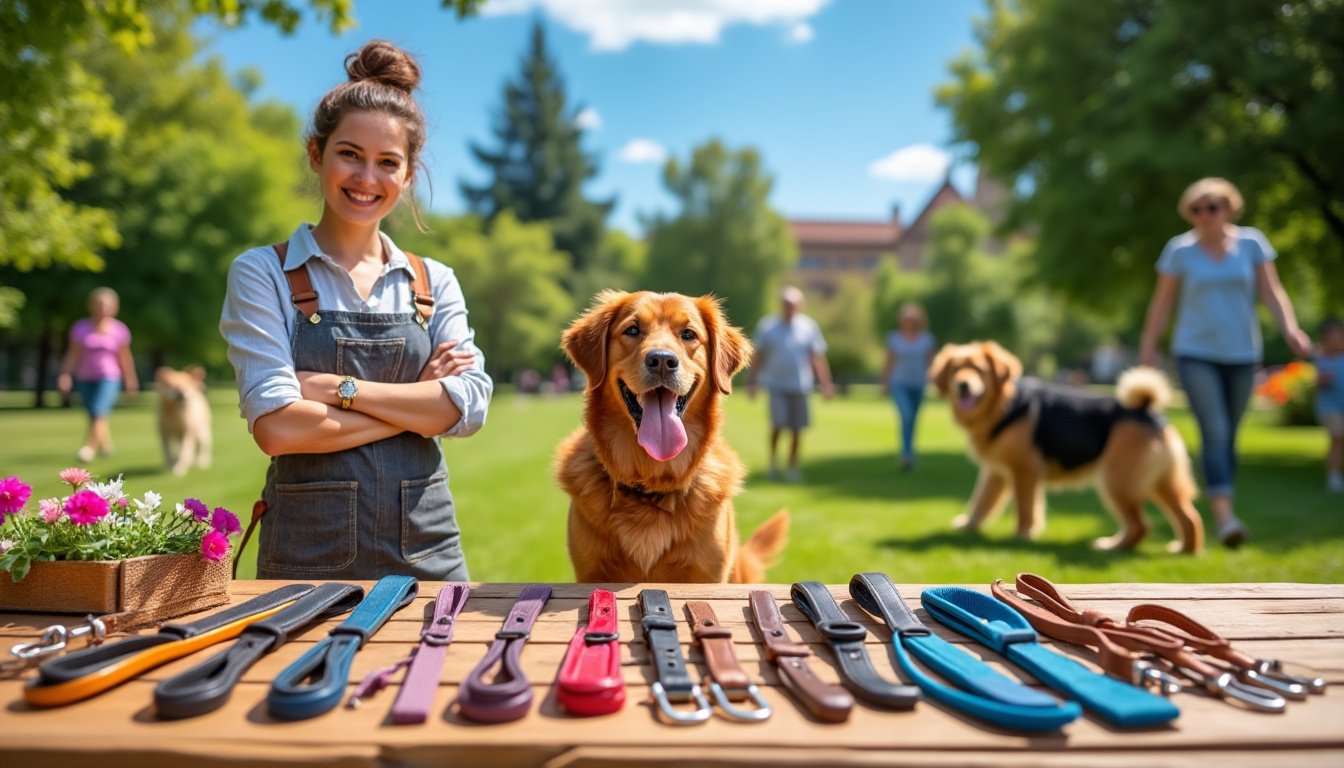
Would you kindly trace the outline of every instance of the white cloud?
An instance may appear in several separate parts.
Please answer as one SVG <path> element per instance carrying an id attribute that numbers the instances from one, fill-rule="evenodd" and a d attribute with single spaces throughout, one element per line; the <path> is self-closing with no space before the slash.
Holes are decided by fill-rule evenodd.
<path id="1" fill-rule="evenodd" d="M 691 43 L 708 44 L 717 42 L 723 29 L 734 24 L 780 25 L 790 29 L 789 36 L 795 43 L 811 40 L 812 29 L 805 21 L 820 11 L 830 0 L 491 0 L 481 9 L 484 15 L 517 15 L 540 9 L 565 26 L 586 35 L 592 48 L 599 51 L 619 51 L 638 41 L 668 45 Z"/>
<path id="2" fill-rule="evenodd" d="M 591 107 L 585 107 L 575 117 L 575 126 L 584 131 L 595 131 L 601 129 L 603 124 L 602 118 L 599 112 L 595 109 Z"/>
<path id="3" fill-rule="evenodd" d="M 652 139 L 637 138 L 630 141 L 618 151 L 617 156 L 621 161 L 632 164 L 661 163 L 667 158 L 667 149 Z"/>
<path id="4" fill-rule="evenodd" d="M 809 24 L 805 22 L 798 22 L 791 27 L 787 34 L 787 38 L 790 43 L 797 44 L 805 44 L 809 42 L 814 38 L 815 34 L 813 27 Z"/>
<path id="5" fill-rule="evenodd" d="M 923 182 L 941 180 L 946 173 L 951 160 L 949 153 L 930 144 L 917 144 L 902 148 L 876 161 L 869 166 L 868 172 L 870 176 L 891 181 L 908 182 L 914 181 Z"/>

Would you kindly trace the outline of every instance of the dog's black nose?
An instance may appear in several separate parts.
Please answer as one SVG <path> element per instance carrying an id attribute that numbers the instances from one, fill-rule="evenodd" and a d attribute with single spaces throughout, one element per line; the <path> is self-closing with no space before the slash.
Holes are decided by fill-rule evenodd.
<path id="1" fill-rule="evenodd" d="M 664 368 L 668 370 L 674 370 L 678 368 L 679 364 L 679 360 L 676 354 L 670 350 L 658 349 L 647 352 L 645 363 L 647 368 L 654 371 Z"/>
<path id="2" fill-rule="evenodd" d="M 957 390 L 958 394 L 964 396 L 969 394 L 970 390 L 969 384 L 965 381 L 958 381 L 957 384 Z"/>

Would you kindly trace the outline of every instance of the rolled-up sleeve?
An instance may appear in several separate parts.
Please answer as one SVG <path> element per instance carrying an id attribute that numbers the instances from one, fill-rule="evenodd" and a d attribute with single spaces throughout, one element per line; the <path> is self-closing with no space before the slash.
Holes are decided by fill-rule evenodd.
<path id="1" fill-rule="evenodd" d="M 228 345 L 228 357 L 234 368 L 240 399 L 240 410 L 251 432 L 258 418 L 302 398 L 290 347 L 289 332 L 283 313 L 290 303 L 282 299 L 276 276 L 281 274 L 278 268 L 270 270 L 257 249 L 236 258 L 228 271 L 227 292 L 221 313 L 220 330 Z"/>
<path id="2" fill-rule="evenodd" d="M 461 287 L 452 269 L 440 263 L 427 260 L 435 303 L 430 325 L 430 331 L 434 346 L 450 341 L 458 341 L 457 349 L 472 351 L 476 366 L 459 374 L 438 379 L 461 413 L 461 418 L 454 426 L 442 434 L 443 437 L 465 437 L 479 431 L 485 422 L 489 405 L 493 394 L 493 380 L 485 371 L 485 356 L 474 343 L 475 334 L 468 322 L 468 313 Z"/>

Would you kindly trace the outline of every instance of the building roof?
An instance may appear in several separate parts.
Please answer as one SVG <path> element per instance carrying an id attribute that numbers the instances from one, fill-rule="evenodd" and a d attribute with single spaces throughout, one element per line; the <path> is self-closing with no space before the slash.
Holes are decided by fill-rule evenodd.
<path id="1" fill-rule="evenodd" d="M 820 246 L 840 246 L 886 248 L 892 247 L 901 235 L 902 229 L 898 220 L 893 219 L 886 221 L 833 220 L 789 220 L 794 237 L 801 245 Z"/>

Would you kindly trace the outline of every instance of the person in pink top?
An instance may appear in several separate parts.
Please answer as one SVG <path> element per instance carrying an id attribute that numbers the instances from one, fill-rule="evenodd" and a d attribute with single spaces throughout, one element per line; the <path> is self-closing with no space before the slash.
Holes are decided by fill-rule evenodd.
<path id="1" fill-rule="evenodd" d="M 119 295 L 111 288 L 101 287 L 93 290 L 89 297 L 89 317 L 77 321 L 70 330 L 68 348 L 57 379 L 57 388 L 65 396 L 73 389 L 79 394 L 90 420 L 85 442 L 76 455 L 79 461 L 87 463 L 100 453 L 108 456 L 113 450 L 108 416 L 116 402 L 123 385 L 128 393 L 138 392 L 138 382 L 130 350 L 131 334 L 127 326 L 116 318 L 119 308 Z"/>

